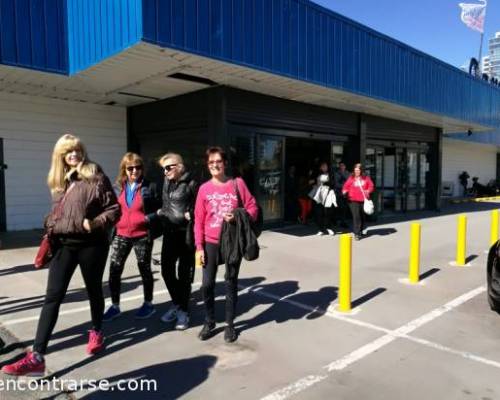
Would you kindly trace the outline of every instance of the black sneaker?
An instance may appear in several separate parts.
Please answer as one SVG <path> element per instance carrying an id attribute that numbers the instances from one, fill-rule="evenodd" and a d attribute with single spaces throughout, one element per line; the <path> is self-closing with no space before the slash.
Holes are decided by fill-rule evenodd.
<path id="1" fill-rule="evenodd" d="M 214 332 L 213 331 L 215 327 L 215 322 L 205 322 L 201 331 L 199 332 L 198 337 L 200 340 L 204 341 L 212 337 Z"/>
<path id="2" fill-rule="evenodd" d="M 230 343 L 231 343 L 237 340 L 237 334 L 233 326 L 228 325 L 228 326 L 225 327 L 224 334 L 224 338 L 225 342 Z"/>
<path id="3" fill-rule="evenodd" d="M 355 240 L 357 241 L 361 240 L 362 236 L 360 235 L 355 235 Z"/>

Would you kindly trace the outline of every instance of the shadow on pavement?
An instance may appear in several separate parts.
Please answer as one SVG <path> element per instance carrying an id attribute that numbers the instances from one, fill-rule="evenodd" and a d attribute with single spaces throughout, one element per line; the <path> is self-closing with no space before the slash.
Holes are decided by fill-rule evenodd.
<path id="1" fill-rule="evenodd" d="M 45 377 L 46 379 L 59 378 L 69 373 L 74 370 L 88 365 L 101 358 L 105 357 L 136 344 L 145 342 L 161 334 L 174 329 L 173 324 L 169 325 L 160 321 L 161 312 L 154 314 L 151 318 L 144 320 L 136 320 L 134 317 L 136 310 L 131 310 L 123 313 L 120 317 L 108 323 L 103 324 L 103 331 L 105 335 L 105 339 L 106 349 L 102 352 L 97 354 L 92 357 L 87 357 L 52 374 Z M 83 357 L 85 353 L 85 345 L 87 342 L 87 330 L 91 328 L 90 317 L 88 314 L 89 320 L 85 322 L 64 330 L 56 332 L 50 337 L 53 344 L 49 343 L 48 350 L 48 364 L 50 368 L 50 354 L 58 351 L 62 351 L 74 347 L 80 347 L 82 352 Z M 204 309 L 200 302 L 192 300 L 192 317 L 189 330 L 204 322 Z M 243 284 L 250 286 L 261 283 L 265 278 L 260 277 L 239 279 Z M 54 339 L 67 339 L 57 343 L 53 343 Z M 201 294 L 197 290 L 195 298 L 201 298 Z M 3 363 L 16 362 L 17 357 Z M 217 285 L 219 288 L 223 287 L 224 281 Z M 223 293 L 225 291 L 218 289 Z M 156 309 L 159 311 L 160 307 Z"/>
<path id="2" fill-rule="evenodd" d="M 124 387 L 126 380 L 134 380 L 133 384 L 142 387 L 143 391 L 119 391 L 117 387 L 112 391 L 103 392 L 99 391 L 93 392 L 83 396 L 81 399 L 90 400 L 106 398 L 107 399 L 120 399 L 129 398 L 149 400 L 150 399 L 176 399 L 187 393 L 208 379 L 210 371 L 214 366 L 218 358 L 210 355 L 202 355 L 196 357 L 161 363 L 145 367 L 122 374 L 113 376 L 106 378 L 112 386 L 120 383 L 120 387 Z M 155 384 L 157 390 L 152 390 Z"/>
<path id="3" fill-rule="evenodd" d="M 440 269 L 438 268 L 431 268 L 431 269 L 421 274 L 419 277 L 420 280 L 423 280 L 440 271 Z"/>
<path id="4" fill-rule="evenodd" d="M 382 288 L 377 288 L 362 296 L 353 301 L 352 302 L 351 307 L 352 305 L 352 308 L 358 307 L 363 304 L 367 302 L 377 296 L 387 291 L 387 290 L 388 289 L 380 287 Z"/>
<path id="5" fill-rule="evenodd" d="M 467 256 L 465 262 L 467 264 L 471 262 L 477 258 L 478 258 L 478 255 L 474 254 Z"/>
<path id="6" fill-rule="evenodd" d="M 375 236 L 384 236 L 396 233 L 398 231 L 394 228 L 379 228 L 377 229 L 368 229 L 366 233 L 366 237 Z"/>
<path id="7" fill-rule="evenodd" d="M 423 211 L 414 211 L 377 215 L 370 217 L 368 224 L 370 228 L 379 225 L 383 225 L 407 221 L 412 221 L 449 215 L 476 212 L 499 209 L 499 203 L 473 202 L 471 203 L 449 204 L 444 204 L 440 211 L 427 210 Z M 270 231 L 300 237 L 311 236 L 317 234 L 317 229 L 315 225 L 306 225 L 292 224 L 268 230 Z"/>
<path id="8" fill-rule="evenodd" d="M 20 273 L 35 272 L 39 270 L 35 268 L 33 264 L 27 264 L 25 265 L 21 265 L 8 268 L 0 270 L 0 277 L 3 276 Z"/>
<path id="9" fill-rule="evenodd" d="M 45 295 L 40 295 L 38 296 L 1 302 L 0 303 L 0 315 L 3 315 L 18 312 L 26 311 L 32 309 L 40 308 L 43 306 Z M 88 295 L 85 288 L 74 289 L 68 290 L 64 299 L 63 303 L 67 303 L 80 302 L 88 300 Z M 138 276 L 133 276 L 122 278 L 121 294 L 134 290 L 138 287 L 142 286 L 142 281 L 139 274 Z M 110 297 L 108 285 L 105 285 L 104 292 L 105 298 Z M 158 274 L 158 271 L 153 271 L 153 274 Z M 133 279 L 135 280 L 128 282 Z"/>
<path id="10" fill-rule="evenodd" d="M 286 281 L 284 282 L 278 282 L 266 285 L 258 285 L 254 287 L 247 293 L 241 296 L 239 301 L 242 306 L 242 311 L 240 315 L 245 314 L 245 310 L 252 309 L 256 304 L 269 304 L 271 305 L 255 317 L 245 320 L 237 320 L 235 324 L 238 333 L 262 325 L 273 322 L 278 324 L 292 320 L 298 320 L 303 318 L 310 319 L 314 319 L 323 315 L 328 307 L 337 297 L 337 288 L 332 286 L 324 287 L 316 291 L 296 293 L 299 288 L 297 281 Z"/>

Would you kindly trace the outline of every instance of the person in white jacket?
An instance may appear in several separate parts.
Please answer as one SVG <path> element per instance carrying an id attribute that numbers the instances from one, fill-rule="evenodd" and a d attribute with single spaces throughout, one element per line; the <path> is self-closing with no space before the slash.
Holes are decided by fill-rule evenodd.
<path id="1" fill-rule="evenodd" d="M 324 162 L 320 164 L 319 173 L 316 180 L 316 184 L 310 192 L 310 197 L 315 201 L 315 219 L 318 226 L 318 231 L 317 235 L 322 235 L 326 234 L 330 235 L 334 235 L 335 233 L 333 229 L 333 213 L 334 207 L 337 207 L 337 202 L 334 187 L 333 175 L 329 173 L 329 168 L 328 163 Z"/>

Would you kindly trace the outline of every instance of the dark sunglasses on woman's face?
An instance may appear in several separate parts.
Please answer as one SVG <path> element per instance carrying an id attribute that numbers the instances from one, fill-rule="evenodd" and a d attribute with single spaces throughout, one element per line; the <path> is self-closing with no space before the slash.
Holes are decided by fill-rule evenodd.
<path id="1" fill-rule="evenodd" d="M 171 165 L 166 165 L 163 167 L 166 172 L 169 172 L 177 166 L 179 164 L 169 164 Z"/>
<path id="2" fill-rule="evenodd" d="M 210 160 L 209 162 L 208 160 L 208 165 L 220 165 L 224 163 L 224 161 L 222 160 Z"/>
<path id="3" fill-rule="evenodd" d="M 137 166 L 132 166 L 126 167 L 126 168 L 128 172 L 133 172 L 134 169 L 138 171 L 142 170 L 142 166 L 140 165 L 135 165 Z"/>

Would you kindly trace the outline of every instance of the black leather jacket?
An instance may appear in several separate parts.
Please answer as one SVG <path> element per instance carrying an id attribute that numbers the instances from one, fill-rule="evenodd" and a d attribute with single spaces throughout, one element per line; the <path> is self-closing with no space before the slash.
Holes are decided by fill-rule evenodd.
<path id="1" fill-rule="evenodd" d="M 189 212 L 192 220 L 194 216 L 194 206 L 198 188 L 198 184 L 192 179 L 190 173 L 186 172 L 176 181 L 171 181 L 165 178 L 162 197 L 162 208 L 159 214 L 163 217 L 165 229 L 185 229 L 188 224 L 188 221 L 185 216 L 185 212 Z"/>

